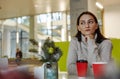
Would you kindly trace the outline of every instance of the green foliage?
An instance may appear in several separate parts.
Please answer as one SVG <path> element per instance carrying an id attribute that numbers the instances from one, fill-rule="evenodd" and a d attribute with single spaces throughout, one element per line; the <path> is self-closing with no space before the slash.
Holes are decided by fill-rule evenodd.
<path id="1" fill-rule="evenodd" d="M 30 43 L 30 45 L 29 52 L 38 53 L 38 42 L 34 39 L 29 39 Z"/>
<path id="2" fill-rule="evenodd" d="M 53 41 L 48 38 L 47 38 L 44 43 L 42 47 L 42 48 L 44 55 L 43 57 L 42 55 L 42 61 L 45 62 L 57 62 L 60 58 L 62 56 L 62 52 L 60 48 L 55 46 L 54 41 Z"/>
<path id="3" fill-rule="evenodd" d="M 38 42 L 34 39 L 29 39 L 29 40 L 33 45 L 37 45 L 38 47 Z"/>
<path id="4" fill-rule="evenodd" d="M 38 53 L 38 50 L 36 49 L 29 49 L 29 52 L 34 52 Z"/>
<path id="5" fill-rule="evenodd" d="M 9 56 L 5 55 L 1 58 L 9 58 L 7 57 Z"/>

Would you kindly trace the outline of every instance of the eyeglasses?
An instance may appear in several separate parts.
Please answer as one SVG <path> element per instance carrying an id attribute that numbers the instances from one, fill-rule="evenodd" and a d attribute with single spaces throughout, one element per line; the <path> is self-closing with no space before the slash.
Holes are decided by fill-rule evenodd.
<path id="1" fill-rule="evenodd" d="M 87 22 L 83 21 L 82 22 L 81 20 L 79 25 L 81 26 L 85 26 L 86 24 L 90 26 L 94 24 L 96 22 L 93 20 L 88 20 Z"/>

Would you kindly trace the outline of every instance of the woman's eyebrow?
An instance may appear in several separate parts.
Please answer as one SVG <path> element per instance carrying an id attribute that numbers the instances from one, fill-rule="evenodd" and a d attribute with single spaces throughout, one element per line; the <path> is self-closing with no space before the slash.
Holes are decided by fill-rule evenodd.
<path id="1" fill-rule="evenodd" d="M 94 21 L 94 19 L 89 19 L 86 21 Z M 85 20 L 80 20 L 80 22 L 85 22 Z"/>
<path id="2" fill-rule="evenodd" d="M 80 20 L 80 22 L 84 22 L 86 20 Z"/>
<path id="3" fill-rule="evenodd" d="M 90 19 L 87 21 L 93 20 L 95 19 Z"/>

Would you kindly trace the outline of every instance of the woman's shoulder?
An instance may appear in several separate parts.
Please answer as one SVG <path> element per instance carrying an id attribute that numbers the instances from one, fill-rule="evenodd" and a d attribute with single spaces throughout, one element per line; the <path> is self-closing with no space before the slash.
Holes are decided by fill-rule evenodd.
<path id="1" fill-rule="evenodd" d="M 101 43 L 106 44 L 112 44 L 112 41 L 110 39 L 106 39 Z"/>
<path id="2" fill-rule="evenodd" d="M 75 37 L 73 37 L 72 36 L 71 41 L 77 41 L 79 40 Z"/>
<path id="3" fill-rule="evenodd" d="M 72 37 L 71 39 L 71 43 L 77 43 L 78 41 L 79 40 L 75 37 Z"/>

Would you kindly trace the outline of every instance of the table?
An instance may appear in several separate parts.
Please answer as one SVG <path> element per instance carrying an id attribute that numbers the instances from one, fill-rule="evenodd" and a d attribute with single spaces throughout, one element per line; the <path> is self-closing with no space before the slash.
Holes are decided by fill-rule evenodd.
<path id="1" fill-rule="evenodd" d="M 42 67 L 35 67 L 34 70 L 34 76 L 38 78 L 36 79 L 44 79 L 44 66 L 40 66 Z M 59 71 L 58 78 L 59 79 L 84 79 L 82 78 L 78 78 L 78 76 L 74 75 L 68 75 L 68 73 L 67 72 L 63 72 Z M 86 77 L 88 78 L 83 78 L 86 79 L 95 79 L 91 77 Z"/>
<path id="2" fill-rule="evenodd" d="M 93 77 L 89 77 L 83 78 L 73 75 L 69 75 L 67 79 L 95 79 Z"/>
<path id="3" fill-rule="evenodd" d="M 77 75 L 68 75 L 67 72 L 59 72 L 59 78 L 57 79 L 95 79 L 92 77 L 86 77 L 86 78 L 75 76 Z"/>

